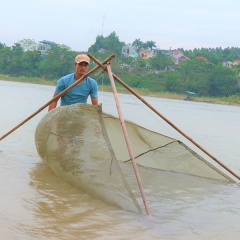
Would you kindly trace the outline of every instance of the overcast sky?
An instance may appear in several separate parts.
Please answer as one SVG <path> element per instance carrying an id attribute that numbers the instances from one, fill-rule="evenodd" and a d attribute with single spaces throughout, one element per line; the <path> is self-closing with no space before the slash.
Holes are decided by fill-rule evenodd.
<path id="1" fill-rule="evenodd" d="M 72 50 L 81 51 L 86 51 L 95 42 L 97 35 L 107 36 L 114 31 L 122 42 L 131 43 L 137 38 L 144 42 L 148 41 L 152 41 L 156 42 L 157 47 L 163 49 L 170 49 L 183 48 L 186 50 L 195 48 L 240 47 L 240 0 L 83 0 L 2 0 L 0 4 L 0 43 L 10 46 L 23 39 L 32 39 L 36 41 L 47 40 L 62 44 L 69 46 Z"/>

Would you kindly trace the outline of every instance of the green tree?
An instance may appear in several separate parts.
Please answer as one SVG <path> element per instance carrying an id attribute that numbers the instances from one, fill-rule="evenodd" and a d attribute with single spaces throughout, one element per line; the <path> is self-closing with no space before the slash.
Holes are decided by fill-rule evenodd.
<path id="1" fill-rule="evenodd" d="M 171 68 L 174 64 L 173 59 L 168 56 L 160 51 L 158 51 L 156 56 L 152 58 L 151 57 L 148 61 L 150 70 L 151 69 L 158 70 L 164 70 L 168 68 Z"/>
<path id="2" fill-rule="evenodd" d="M 156 42 L 152 41 L 146 41 L 148 42 L 144 43 L 144 45 L 143 45 L 145 49 L 148 49 L 152 51 L 155 47 L 156 49 Z"/>
<path id="3" fill-rule="evenodd" d="M 233 65 L 232 67 L 233 71 L 237 72 L 236 73 L 236 76 L 239 76 L 240 74 L 240 65 L 236 64 L 238 65 Z"/>
<path id="4" fill-rule="evenodd" d="M 177 71 L 181 74 L 179 80 L 185 88 L 184 92 L 187 91 L 191 91 L 195 92 L 199 95 L 207 95 L 208 90 L 207 89 L 207 81 L 214 67 L 214 64 L 206 61 L 204 60 L 198 59 L 194 59 L 182 62 L 180 66 L 177 67 L 176 71 Z"/>
<path id="5" fill-rule="evenodd" d="M 207 84 L 208 88 L 208 92 L 207 95 L 212 96 L 229 96 L 237 93 L 237 87 L 236 89 L 238 79 L 237 78 L 233 71 L 231 69 L 217 65 L 219 66 L 214 66 L 214 68 L 209 77 Z"/>
<path id="6" fill-rule="evenodd" d="M 99 51 L 100 49 L 105 47 L 104 40 L 105 42 L 105 38 L 101 35 L 98 35 L 96 38 L 96 40 L 94 44 L 90 46 L 90 49 L 89 47 L 88 52 L 90 52 L 94 53 Z"/>
<path id="7" fill-rule="evenodd" d="M 74 59 L 77 53 L 73 51 L 71 51 L 67 48 L 63 46 L 57 44 L 52 46 L 52 48 L 48 51 L 46 56 L 39 64 L 39 69 L 41 72 L 42 76 L 47 78 L 50 79 L 57 79 L 61 77 L 74 71 L 74 66 L 73 68 L 74 63 Z"/>
<path id="8" fill-rule="evenodd" d="M 6 74 L 10 73 L 10 69 L 9 71 L 11 64 L 11 47 L 7 47 L 5 44 L 1 44 L 0 42 L 0 72 L 4 74 Z"/>
<path id="9" fill-rule="evenodd" d="M 7 66 L 7 73 L 11 73 L 11 75 L 17 76 L 21 76 L 23 75 L 24 65 L 23 56 L 24 58 L 24 51 L 20 44 L 19 43 L 15 43 L 12 47 L 10 52 L 9 59 L 9 63 L 12 63 Z"/>
<path id="10" fill-rule="evenodd" d="M 162 80 L 164 87 L 165 91 L 171 92 L 182 93 L 186 91 L 186 89 L 183 83 L 180 79 L 181 79 L 181 73 L 176 71 L 165 71 L 158 74 L 161 76 L 163 80 Z"/>
<path id="11" fill-rule="evenodd" d="M 136 39 L 133 41 L 132 46 L 136 48 L 138 51 L 145 46 L 144 45 L 144 44 L 140 39 L 139 37 L 138 39 Z"/>
<path id="12" fill-rule="evenodd" d="M 105 37 L 101 36 L 103 35 L 98 35 L 96 39 L 96 41 L 93 45 L 92 44 L 88 50 L 88 52 L 92 53 L 97 52 L 101 49 L 106 49 L 109 54 L 114 53 L 118 56 L 120 57 L 121 56 L 122 46 L 126 45 L 125 44 L 125 43 L 120 41 L 118 36 L 117 36 L 115 32 L 111 32 L 109 36 Z"/>
<path id="13" fill-rule="evenodd" d="M 24 51 L 37 51 L 38 49 L 39 44 L 34 40 L 32 39 L 23 39 L 18 42 L 20 44 Z"/>
<path id="14" fill-rule="evenodd" d="M 40 62 L 42 61 L 41 55 L 37 52 L 39 51 L 26 51 L 25 53 L 24 51 L 23 61 L 24 65 L 23 63 L 22 75 L 28 77 L 40 77 L 41 75 L 41 74 L 38 67 Z"/>
<path id="15" fill-rule="evenodd" d="M 138 38 L 139 39 L 135 39 L 131 45 L 134 47 L 136 47 L 136 48 L 139 52 L 141 48 L 152 50 L 154 49 L 152 48 L 156 48 L 156 42 L 152 41 L 143 42 Z"/>

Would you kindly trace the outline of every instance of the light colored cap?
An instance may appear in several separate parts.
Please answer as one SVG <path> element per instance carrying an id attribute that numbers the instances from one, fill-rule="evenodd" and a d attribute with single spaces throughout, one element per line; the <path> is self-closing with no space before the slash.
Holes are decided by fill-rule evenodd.
<path id="1" fill-rule="evenodd" d="M 80 54 L 75 57 L 75 62 L 78 63 L 85 62 L 89 64 L 90 64 L 90 58 L 85 54 Z"/>

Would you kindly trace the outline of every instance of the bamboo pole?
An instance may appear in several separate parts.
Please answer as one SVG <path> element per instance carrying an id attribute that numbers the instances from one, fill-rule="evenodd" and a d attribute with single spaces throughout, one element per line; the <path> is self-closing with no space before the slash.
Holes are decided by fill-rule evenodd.
<path id="1" fill-rule="evenodd" d="M 118 77 L 113 73 L 112 74 L 114 79 L 115 79 L 122 85 L 127 89 L 140 100 L 153 111 L 165 121 L 186 138 L 196 146 L 203 152 L 211 158 L 226 170 L 239 180 L 240 180 L 240 176 L 238 175 L 230 169 L 224 164 L 206 150 L 202 147 L 185 133 L 176 126 L 169 120 L 152 106 L 130 87 L 125 83 Z M 104 69 L 106 70 L 106 66 L 102 65 L 97 59 L 90 54 L 88 56 L 94 61 L 98 64 Z"/>
<path id="2" fill-rule="evenodd" d="M 147 214 L 147 215 L 151 217 L 152 216 L 148 205 L 141 181 L 140 175 L 138 170 L 137 165 L 135 161 L 133 152 L 131 146 L 130 141 L 128 135 L 127 129 L 124 120 L 123 115 L 121 109 L 119 100 L 118 95 L 113 77 L 110 66 L 108 63 L 106 68 L 109 76 L 109 77 L 112 87 L 117 108 L 120 121 L 125 139 L 127 146 L 128 150 L 131 160 L 134 170 L 137 180 L 140 191 L 143 201 Z"/>
<path id="3" fill-rule="evenodd" d="M 68 91 L 78 84 L 80 83 L 87 77 L 100 68 L 99 64 L 98 66 L 95 67 L 79 79 L 76 81 L 70 86 L 53 98 L 45 104 L 39 109 L 32 114 L 24 120 L 21 122 L 16 126 L 6 133 L 0 138 L 0 142 L 2 140 L 17 129 L 32 118 L 44 109 L 50 104 L 58 99 Z M 112 54 L 101 63 L 103 65 L 105 64 L 115 57 L 115 54 Z"/>

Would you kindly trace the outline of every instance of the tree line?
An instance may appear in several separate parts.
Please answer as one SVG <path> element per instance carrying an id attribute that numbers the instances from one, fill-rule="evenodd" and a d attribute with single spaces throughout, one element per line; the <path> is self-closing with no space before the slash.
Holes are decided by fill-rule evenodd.
<path id="1" fill-rule="evenodd" d="M 172 58 L 158 50 L 156 56 L 145 60 L 139 57 L 135 58 L 121 56 L 122 45 L 128 45 L 120 40 L 114 31 L 110 35 L 105 37 L 101 35 L 97 36 L 95 43 L 89 47 L 88 52 L 100 60 L 103 60 L 112 53 L 117 55 L 111 62 L 112 70 L 130 86 L 134 88 L 140 88 L 155 92 L 167 92 L 184 93 L 189 90 L 196 93 L 200 96 L 227 96 L 239 94 L 239 86 L 238 88 L 239 79 L 240 65 L 236 65 L 231 68 L 223 67 L 222 61 L 232 61 L 240 57 L 240 48 L 205 48 L 190 50 L 185 50 L 180 48 L 184 55 L 190 58 L 190 60 L 183 61 L 180 65 L 176 66 L 173 62 Z M 55 81 L 62 76 L 74 71 L 73 62 L 74 57 L 79 53 L 72 50 L 66 45 L 54 44 L 45 57 L 43 58 L 37 48 L 37 43 L 32 40 L 24 39 L 9 47 L 0 42 L 0 73 L 12 76 L 24 76 L 29 78 L 38 77 L 51 81 Z M 156 43 L 153 41 L 142 42 L 139 38 L 132 43 L 128 43 L 129 46 L 133 46 L 137 49 L 145 48 L 151 50 L 156 49 Z M 101 77 L 101 81 L 105 84 L 110 84 L 106 74 Z M 202 56 L 210 60 L 208 62 L 195 57 Z M 93 77 L 99 80 L 99 73 L 95 73 Z M 105 51 L 98 52 L 101 48 Z M 91 63 L 91 69 L 95 64 Z"/>

